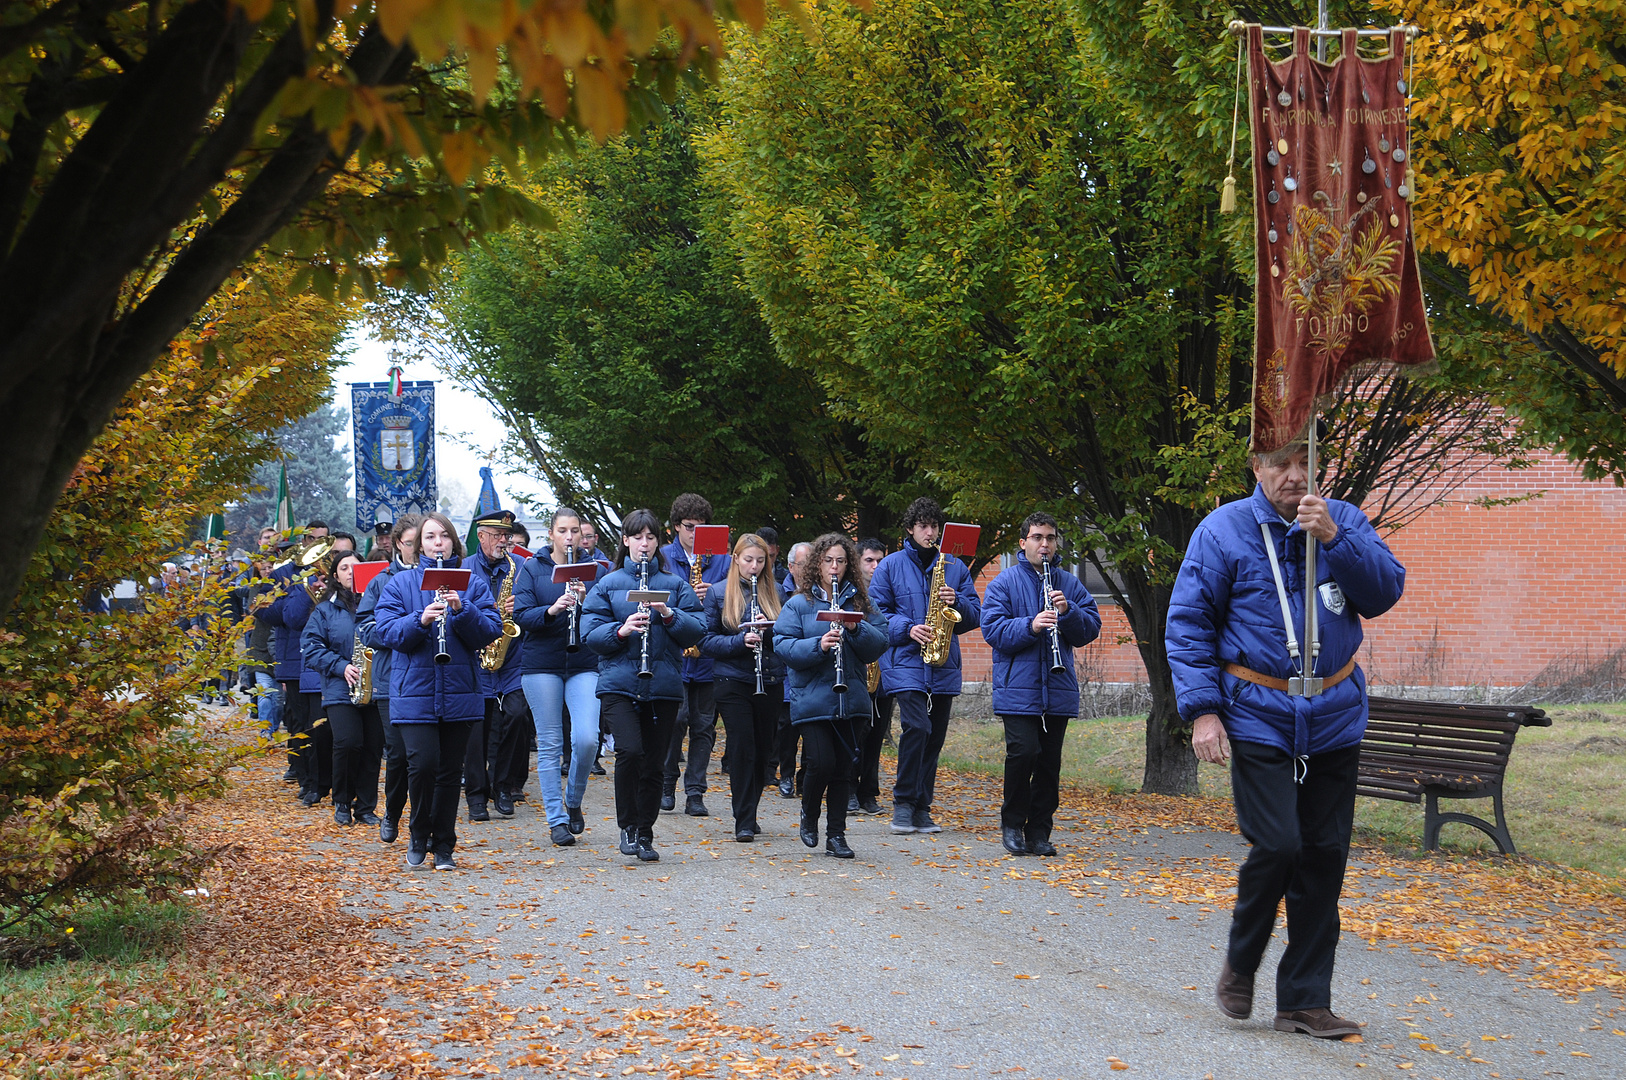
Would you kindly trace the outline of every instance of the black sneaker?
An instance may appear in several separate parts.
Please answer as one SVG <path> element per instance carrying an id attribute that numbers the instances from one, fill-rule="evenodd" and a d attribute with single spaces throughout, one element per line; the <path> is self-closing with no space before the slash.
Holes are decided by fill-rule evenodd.
<path id="1" fill-rule="evenodd" d="M 505 796 L 499 796 L 495 801 L 494 805 L 498 814 L 504 817 L 513 817 L 515 813 L 515 808 L 512 802 Z"/>
<path id="2" fill-rule="evenodd" d="M 1034 855 L 1048 857 L 1057 855 L 1058 851 L 1046 835 L 1037 832 L 1027 833 L 1025 839 L 1028 850 Z"/>
<path id="3" fill-rule="evenodd" d="M 749 843 L 754 842 L 755 834 L 753 830 L 748 826 L 741 825 L 736 827 L 735 838 L 736 842 L 743 843 Z"/>
<path id="4" fill-rule="evenodd" d="M 337 806 L 334 811 L 334 818 L 335 824 L 342 826 L 351 826 L 354 822 L 354 818 L 350 807 L 346 806 Z"/>
<path id="5" fill-rule="evenodd" d="M 871 797 L 860 799 L 860 808 L 863 813 L 873 815 L 880 815 L 884 813 L 883 809 L 875 797 Z"/>
<path id="6" fill-rule="evenodd" d="M 845 840 L 844 835 L 834 834 L 827 837 L 825 854 L 842 859 L 852 859 L 856 856 Z"/>
<path id="7" fill-rule="evenodd" d="M 687 795 L 685 814 L 689 816 L 700 817 L 710 816 L 709 811 L 705 805 L 702 796 L 697 794 Z"/>
<path id="8" fill-rule="evenodd" d="M 847 811 L 850 814 L 855 814 L 861 812 L 861 807 L 857 796 L 854 794 L 849 796 Z"/>
<path id="9" fill-rule="evenodd" d="M 780 781 L 778 785 L 778 790 L 781 798 L 788 799 L 792 799 L 796 798 L 793 782 L 789 777 Z"/>
<path id="10" fill-rule="evenodd" d="M 569 830 L 572 834 L 579 835 L 585 830 L 585 821 L 580 807 L 567 807 L 568 823 Z"/>
<path id="11" fill-rule="evenodd" d="M 596 759 L 590 771 L 590 775 L 603 776 L 607 775 L 606 768 Z"/>
<path id="12" fill-rule="evenodd" d="M 301 795 L 300 800 L 305 806 L 310 807 L 314 806 L 322 800 L 322 795 L 314 790 L 308 790 Z"/>
<path id="13" fill-rule="evenodd" d="M 370 811 L 355 814 L 355 820 L 359 824 L 371 827 L 380 825 L 383 821 L 377 814 Z"/>
<path id="14" fill-rule="evenodd" d="M 907 834 L 916 832 L 913 810 L 908 806 L 903 804 L 895 804 L 892 820 L 890 824 L 890 831 L 895 834 Z"/>
<path id="15" fill-rule="evenodd" d="M 574 845 L 576 841 L 575 836 L 566 824 L 558 824 L 551 827 L 551 841 L 556 846 L 569 846 Z"/>
<path id="16" fill-rule="evenodd" d="M 434 869 L 437 871 L 453 871 L 458 869 L 457 864 L 450 853 L 436 853 L 434 856 Z"/>
<path id="17" fill-rule="evenodd" d="M 799 831 L 799 836 L 804 845 L 810 848 L 815 848 L 818 843 L 817 820 L 811 820 L 804 810 L 801 816 Z"/>
<path id="18" fill-rule="evenodd" d="M 490 816 L 487 808 L 485 804 L 479 804 L 469 806 L 469 820 L 472 822 L 486 822 L 490 821 Z"/>
<path id="19" fill-rule="evenodd" d="M 620 830 L 619 850 L 625 855 L 638 855 L 638 840 L 634 829 L 629 828 Z"/>
<path id="20" fill-rule="evenodd" d="M 406 855 L 406 863 L 409 870 L 425 870 L 429 868 L 429 864 L 426 857 L 426 853 L 409 848 Z"/>
<path id="21" fill-rule="evenodd" d="M 294 769 L 290 766 L 285 772 L 282 777 L 282 782 L 295 782 L 299 779 Z"/>
<path id="22" fill-rule="evenodd" d="M 659 861 L 660 857 L 653 845 L 652 837 L 646 836 L 639 836 L 637 842 L 637 856 L 642 861 L 650 862 Z"/>
<path id="23" fill-rule="evenodd" d="M 662 811 L 672 811 L 675 807 L 675 792 L 669 790 L 664 792 L 661 799 L 660 807 Z"/>
<path id="24" fill-rule="evenodd" d="M 917 809 L 913 811 L 912 822 L 915 831 L 919 833 L 937 833 L 942 831 L 942 827 L 933 821 L 927 809 Z"/>
<path id="25" fill-rule="evenodd" d="M 509 802 L 516 804 L 527 801 L 527 796 L 524 788 L 510 793 L 509 794 Z"/>
<path id="26" fill-rule="evenodd" d="M 382 843 L 393 843 L 398 838 L 399 830 L 399 822 L 383 819 L 379 826 L 379 836 Z"/>

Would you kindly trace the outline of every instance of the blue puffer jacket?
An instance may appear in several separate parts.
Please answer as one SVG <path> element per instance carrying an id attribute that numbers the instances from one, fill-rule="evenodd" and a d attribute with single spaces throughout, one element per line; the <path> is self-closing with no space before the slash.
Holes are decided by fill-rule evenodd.
<path id="1" fill-rule="evenodd" d="M 887 647 L 886 621 L 879 611 L 872 611 L 859 623 L 848 629 L 841 644 L 847 692 L 835 694 L 835 653 L 820 650 L 819 641 L 833 624 L 818 621 L 817 612 L 830 609 L 828 591 L 817 586 L 812 597 L 798 592 L 784 607 L 774 625 L 776 651 L 789 670 L 785 689 L 793 726 L 838 718 L 870 717 L 872 704 L 866 687 L 864 666 L 879 659 Z M 838 592 L 839 607 L 857 611 L 856 590 L 850 581 L 843 581 Z"/>
<path id="2" fill-rule="evenodd" d="M 639 606 L 626 600 L 627 591 L 638 588 L 637 564 L 628 564 L 603 576 L 586 598 L 581 619 L 581 632 L 585 644 L 601 657 L 596 695 L 619 694 L 638 701 L 683 700 L 682 649 L 698 643 L 704 632 L 699 601 L 686 580 L 670 572 L 657 570 L 651 559 L 648 589 L 669 591 L 670 625 L 652 613 L 648 654 L 652 678 L 638 679 L 642 646 L 640 634 L 620 638 L 616 631 Z"/>
<path id="3" fill-rule="evenodd" d="M 979 627 L 981 609 L 970 572 L 962 560 L 950 556 L 945 567 L 945 583 L 957 593 L 955 607 L 962 619 L 955 627 L 948 660 L 942 667 L 928 667 L 921 658 L 920 647 L 909 635 L 911 628 L 926 621 L 930 568 L 922 570 L 917 554 L 923 550 L 907 539 L 902 550 L 887 555 L 877 567 L 869 584 L 869 598 L 887 619 L 890 647 L 880 660 L 882 691 L 888 695 L 912 690 L 945 695 L 959 695 L 962 685 L 962 666 L 958 636 Z"/>
<path id="4" fill-rule="evenodd" d="M 462 594 L 462 610 L 448 617 L 447 648 L 451 662 L 435 664 L 438 634 L 435 625 L 423 626 L 420 615 L 435 599 L 434 591 L 420 588 L 425 567 L 421 565 L 396 572 L 382 593 L 375 610 L 377 639 L 394 651 L 390 675 L 390 723 L 395 724 L 477 721 L 485 716 L 485 698 L 477 652 L 501 631 L 492 595 L 479 574 L 471 574 L 469 589 Z M 447 564 L 455 567 L 457 559 L 448 559 Z"/>
<path id="5" fill-rule="evenodd" d="M 691 559 L 679 541 L 675 540 L 661 548 L 668 570 L 688 581 L 691 579 Z M 683 683 L 709 682 L 714 680 L 712 659 L 703 656 L 696 658 L 684 658 L 682 662 L 682 679 Z M 730 555 L 702 557 L 701 582 L 717 585 L 726 581 L 732 562 Z"/>
<path id="6" fill-rule="evenodd" d="M 405 566 L 398 558 L 391 561 L 390 566 L 381 571 L 368 583 L 357 609 L 357 627 L 364 645 L 374 650 L 373 671 L 374 699 L 389 699 L 392 651 L 378 638 L 376 620 L 376 607 L 384 588 L 395 575 L 405 570 Z"/>
<path id="7" fill-rule="evenodd" d="M 988 586 L 982 605 L 981 630 L 992 651 L 992 706 L 997 715 L 1044 715 L 1076 717 L 1079 709 L 1079 688 L 1074 665 L 1074 650 L 1086 646 L 1100 635 L 1101 617 L 1095 601 L 1083 584 L 1072 574 L 1051 563 L 1052 588 L 1064 592 L 1069 609 L 1057 620 L 1064 670 L 1051 672 L 1052 650 L 1049 632 L 1033 633 L 1032 620 L 1045 608 L 1040 573 L 1020 551 L 1016 563 L 999 574 Z"/>
<path id="8" fill-rule="evenodd" d="M 713 678 L 717 680 L 730 679 L 755 684 L 756 653 L 744 640 L 745 631 L 730 631 L 723 622 L 723 607 L 726 596 L 726 584 L 720 584 L 709 592 L 704 608 L 706 632 L 699 645 L 702 654 L 714 660 Z M 785 665 L 775 654 L 772 628 L 767 628 L 764 634 L 762 663 L 764 685 L 783 682 L 785 678 Z M 749 611 L 749 584 L 742 581 L 742 588 L 746 593 L 746 610 Z"/>
<path id="9" fill-rule="evenodd" d="M 1294 697 L 1229 675 L 1222 669 L 1229 662 L 1281 679 L 1297 674 L 1288 652 L 1279 601 L 1260 526 L 1267 526 L 1275 544 L 1297 633 L 1302 635 L 1304 590 L 1304 534 L 1297 524 L 1284 522 L 1257 486 L 1251 498 L 1226 504 L 1205 518 L 1193 535 L 1172 592 L 1165 639 L 1181 717 L 1188 723 L 1207 713 L 1219 714 L 1231 739 L 1270 745 L 1298 756 L 1328 752 L 1359 744 L 1367 719 L 1364 675 L 1357 666 L 1352 676 L 1315 698 Z M 1339 531 L 1331 544 L 1320 546 L 1316 569 L 1323 645 L 1313 673 L 1329 677 L 1355 656 L 1362 641 L 1361 618 L 1377 618 L 1402 596 L 1405 572 L 1357 506 L 1329 499 L 1329 510 Z"/>
<path id="10" fill-rule="evenodd" d="M 298 569 L 291 565 L 273 572 L 272 579 L 285 593 L 255 614 L 256 619 L 273 627 L 274 679 L 283 682 L 302 681 L 303 668 L 300 635 L 314 605 L 303 587 L 291 582 Z M 319 689 L 319 682 L 312 689 Z"/>
<path id="11" fill-rule="evenodd" d="M 556 564 L 549 548 L 523 563 L 515 588 L 515 607 L 513 617 L 524 632 L 520 647 L 522 674 L 546 673 L 565 677 L 599 670 L 599 655 L 584 645 L 574 653 L 566 651 L 569 626 L 568 611 L 550 617 L 547 609 L 563 595 L 566 585 L 552 583 L 552 574 Z M 597 578 L 587 584 L 589 592 L 607 572 L 602 563 L 593 563 L 597 568 Z M 578 635 L 582 629 L 578 621 Z"/>
<path id="12" fill-rule="evenodd" d="M 317 605 L 302 631 L 302 651 L 305 670 L 317 673 L 321 680 L 322 705 L 349 704 L 349 687 L 344 677 L 344 668 L 352 662 L 356 621 L 350 611 L 331 598 Z"/>
<path id="13" fill-rule="evenodd" d="M 520 689 L 522 672 L 520 639 L 511 640 L 502 668 L 495 672 L 488 672 L 481 668 L 482 685 L 487 698 L 498 698 Z M 494 563 L 486 558 L 483 552 L 478 549 L 464 559 L 463 564 L 484 580 L 495 603 L 509 570 L 509 559 L 506 557 Z M 516 568 L 524 565 L 518 556 L 512 556 Z M 518 606 L 517 583 L 516 579 L 515 605 Z M 503 614 L 498 611 L 499 623 Z"/>

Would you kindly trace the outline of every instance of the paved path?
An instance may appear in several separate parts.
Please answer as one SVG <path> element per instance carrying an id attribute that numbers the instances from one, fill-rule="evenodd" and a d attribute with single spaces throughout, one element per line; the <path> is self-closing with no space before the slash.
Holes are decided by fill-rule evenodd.
<path id="1" fill-rule="evenodd" d="M 642 865 L 616 851 L 609 782 L 595 776 L 586 799 L 588 830 L 574 848 L 551 847 L 535 794 L 512 821 L 460 825 L 459 874 L 401 873 L 357 908 L 375 917 L 381 904 L 400 920 L 404 979 L 427 959 L 453 963 L 494 997 L 463 999 L 496 1027 L 495 1041 L 445 1042 L 435 1050 L 448 1064 L 482 1059 L 486 1075 L 693 1075 L 700 1060 L 730 1059 L 738 1075 L 805 1072 L 917 1079 L 1000 1075 L 1070 1078 L 1127 1074 L 1157 1077 L 1619 1077 L 1626 1072 L 1626 1010 L 1600 992 L 1573 1004 L 1496 972 L 1344 936 L 1334 986 L 1335 1010 L 1367 1022 L 1362 1043 L 1330 1043 L 1272 1031 L 1269 979 L 1280 944 L 1265 959 L 1259 1008 L 1250 1022 L 1227 1021 L 1211 1001 L 1230 904 L 1174 903 L 1123 883 L 1137 868 L 1152 877 L 1241 858 L 1246 848 L 1236 835 L 1155 829 L 1089 833 L 1063 819 L 1055 839 L 1076 868 L 1116 875 L 1053 884 L 1056 859 L 1030 879 L 1037 860 L 1007 858 L 997 843 L 997 783 L 978 779 L 988 799 L 937 836 L 891 836 L 884 818 L 857 817 L 847 831 L 858 858 L 847 863 L 804 848 L 795 837 L 795 804 L 766 794 L 758 843 L 732 842 L 724 792 L 710 793 L 711 819 L 664 814 L 656 829 L 662 862 Z M 456 1004 L 438 1014 L 454 1034 L 468 1018 Z"/>

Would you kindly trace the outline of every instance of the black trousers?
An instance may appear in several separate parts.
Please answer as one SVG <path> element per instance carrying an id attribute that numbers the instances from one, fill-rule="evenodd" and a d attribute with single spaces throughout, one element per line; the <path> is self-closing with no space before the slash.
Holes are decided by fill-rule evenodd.
<path id="1" fill-rule="evenodd" d="M 601 698 L 600 727 L 607 727 L 614 739 L 615 751 L 614 785 L 618 825 L 623 829 L 636 829 L 641 836 L 652 837 L 654 824 L 659 815 L 665 757 L 663 750 L 671 745 L 679 703 L 673 700 L 639 702 L 622 694 L 605 694 Z"/>
<path id="2" fill-rule="evenodd" d="M 392 822 L 398 823 L 406 805 L 408 793 L 406 748 L 399 727 L 391 724 L 389 716 L 389 699 L 377 698 L 374 703 L 377 708 L 384 733 L 385 752 L 384 759 L 384 817 Z"/>
<path id="3" fill-rule="evenodd" d="M 893 796 L 895 805 L 904 805 L 916 810 L 928 810 L 932 804 L 939 756 L 945 741 L 954 700 L 954 695 L 931 695 L 921 691 L 904 691 L 894 695 L 900 719 L 897 773 Z"/>
<path id="4" fill-rule="evenodd" d="M 379 774 L 383 751 L 384 734 L 378 710 L 372 703 L 364 706 L 343 703 L 326 705 L 326 711 L 333 738 L 332 758 L 333 802 L 335 807 L 350 807 L 357 815 L 374 812 L 377 806 Z"/>
<path id="5" fill-rule="evenodd" d="M 1025 835 L 1048 839 L 1054 824 L 1054 814 L 1059 802 L 1059 779 L 1062 749 L 1069 717 L 1050 715 L 1003 715 L 1001 719 L 1005 728 L 1006 752 L 1001 827 L 1021 829 Z"/>
<path id="6" fill-rule="evenodd" d="M 808 820 L 817 821 L 822 803 L 827 804 L 827 836 L 844 836 L 856 745 L 854 726 L 850 719 L 816 721 L 800 725 L 805 766 L 801 811 Z"/>
<path id="7" fill-rule="evenodd" d="M 463 766 L 463 783 L 469 807 L 473 810 L 482 808 L 501 791 L 514 790 L 503 786 L 513 773 L 513 757 L 521 753 L 529 717 L 528 704 L 522 690 L 516 689 L 498 698 L 486 698 L 485 718 L 473 725 Z"/>
<path id="8" fill-rule="evenodd" d="M 801 730 L 790 722 L 788 702 L 781 709 L 778 723 L 776 755 L 779 781 L 795 780 L 798 771 L 797 764 L 797 756 L 798 742 L 802 736 Z"/>
<path id="9" fill-rule="evenodd" d="M 325 797 L 332 787 L 332 729 L 328 723 L 319 723 L 324 715 L 320 693 L 299 693 L 297 680 L 284 683 L 284 724 L 289 733 L 289 756 L 302 790 L 313 790 Z"/>
<path id="10" fill-rule="evenodd" d="M 714 682 L 715 700 L 727 732 L 731 798 L 736 830 L 742 826 L 757 827 L 758 810 L 763 787 L 769 780 L 768 752 L 775 738 L 784 689 L 782 683 L 764 683 L 764 695 L 755 695 L 755 682 L 725 679 Z"/>
<path id="11" fill-rule="evenodd" d="M 1284 751 L 1258 743 L 1232 742 L 1232 783 L 1239 828 L 1252 847 L 1238 874 L 1238 895 L 1231 926 L 1228 955 L 1233 970 L 1244 975 L 1257 971 L 1273 929 L 1279 902 L 1286 900 L 1288 943 L 1277 969 L 1277 1010 L 1286 1011 L 1331 1007 L 1330 985 L 1341 927 L 1338 909 L 1351 836 L 1359 746 L 1312 756 L 1302 764 Z M 1295 783 L 1295 769 L 1303 773 L 1302 783 Z"/>
<path id="12" fill-rule="evenodd" d="M 451 854 L 456 844 L 456 825 L 462 767 L 474 722 L 439 722 L 396 725 L 402 736 L 407 756 L 407 784 L 411 805 L 409 826 L 412 848 L 417 851 Z"/>
<path id="13" fill-rule="evenodd" d="M 855 784 L 856 793 L 859 799 L 877 799 L 880 793 L 879 778 L 879 763 L 883 747 L 890 733 L 894 706 L 892 695 L 883 695 L 878 691 L 872 698 L 874 713 L 868 726 L 861 738 L 860 757 Z"/>
<path id="14" fill-rule="evenodd" d="M 687 795 L 703 795 L 707 790 L 706 775 L 715 741 L 716 711 L 713 682 L 684 683 L 685 699 L 679 706 L 664 766 L 664 780 L 667 790 L 674 790 L 679 776 L 678 764 L 686 733 L 689 741 L 688 753 L 683 771 L 684 790 Z"/>

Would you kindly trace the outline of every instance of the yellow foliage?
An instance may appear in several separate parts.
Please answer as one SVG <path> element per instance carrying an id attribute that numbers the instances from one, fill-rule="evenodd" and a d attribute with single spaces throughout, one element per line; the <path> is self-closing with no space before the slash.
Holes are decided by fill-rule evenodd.
<path id="1" fill-rule="evenodd" d="M 1419 173 L 1415 225 L 1419 246 L 1443 255 L 1466 275 L 1476 300 L 1493 306 L 1528 331 L 1540 334 L 1558 320 L 1622 375 L 1626 375 L 1626 234 L 1621 227 L 1626 191 L 1626 75 L 1616 44 L 1626 36 L 1626 0 L 1390 0 L 1388 9 L 1425 30 L 1416 52 L 1413 155 Z"/>

